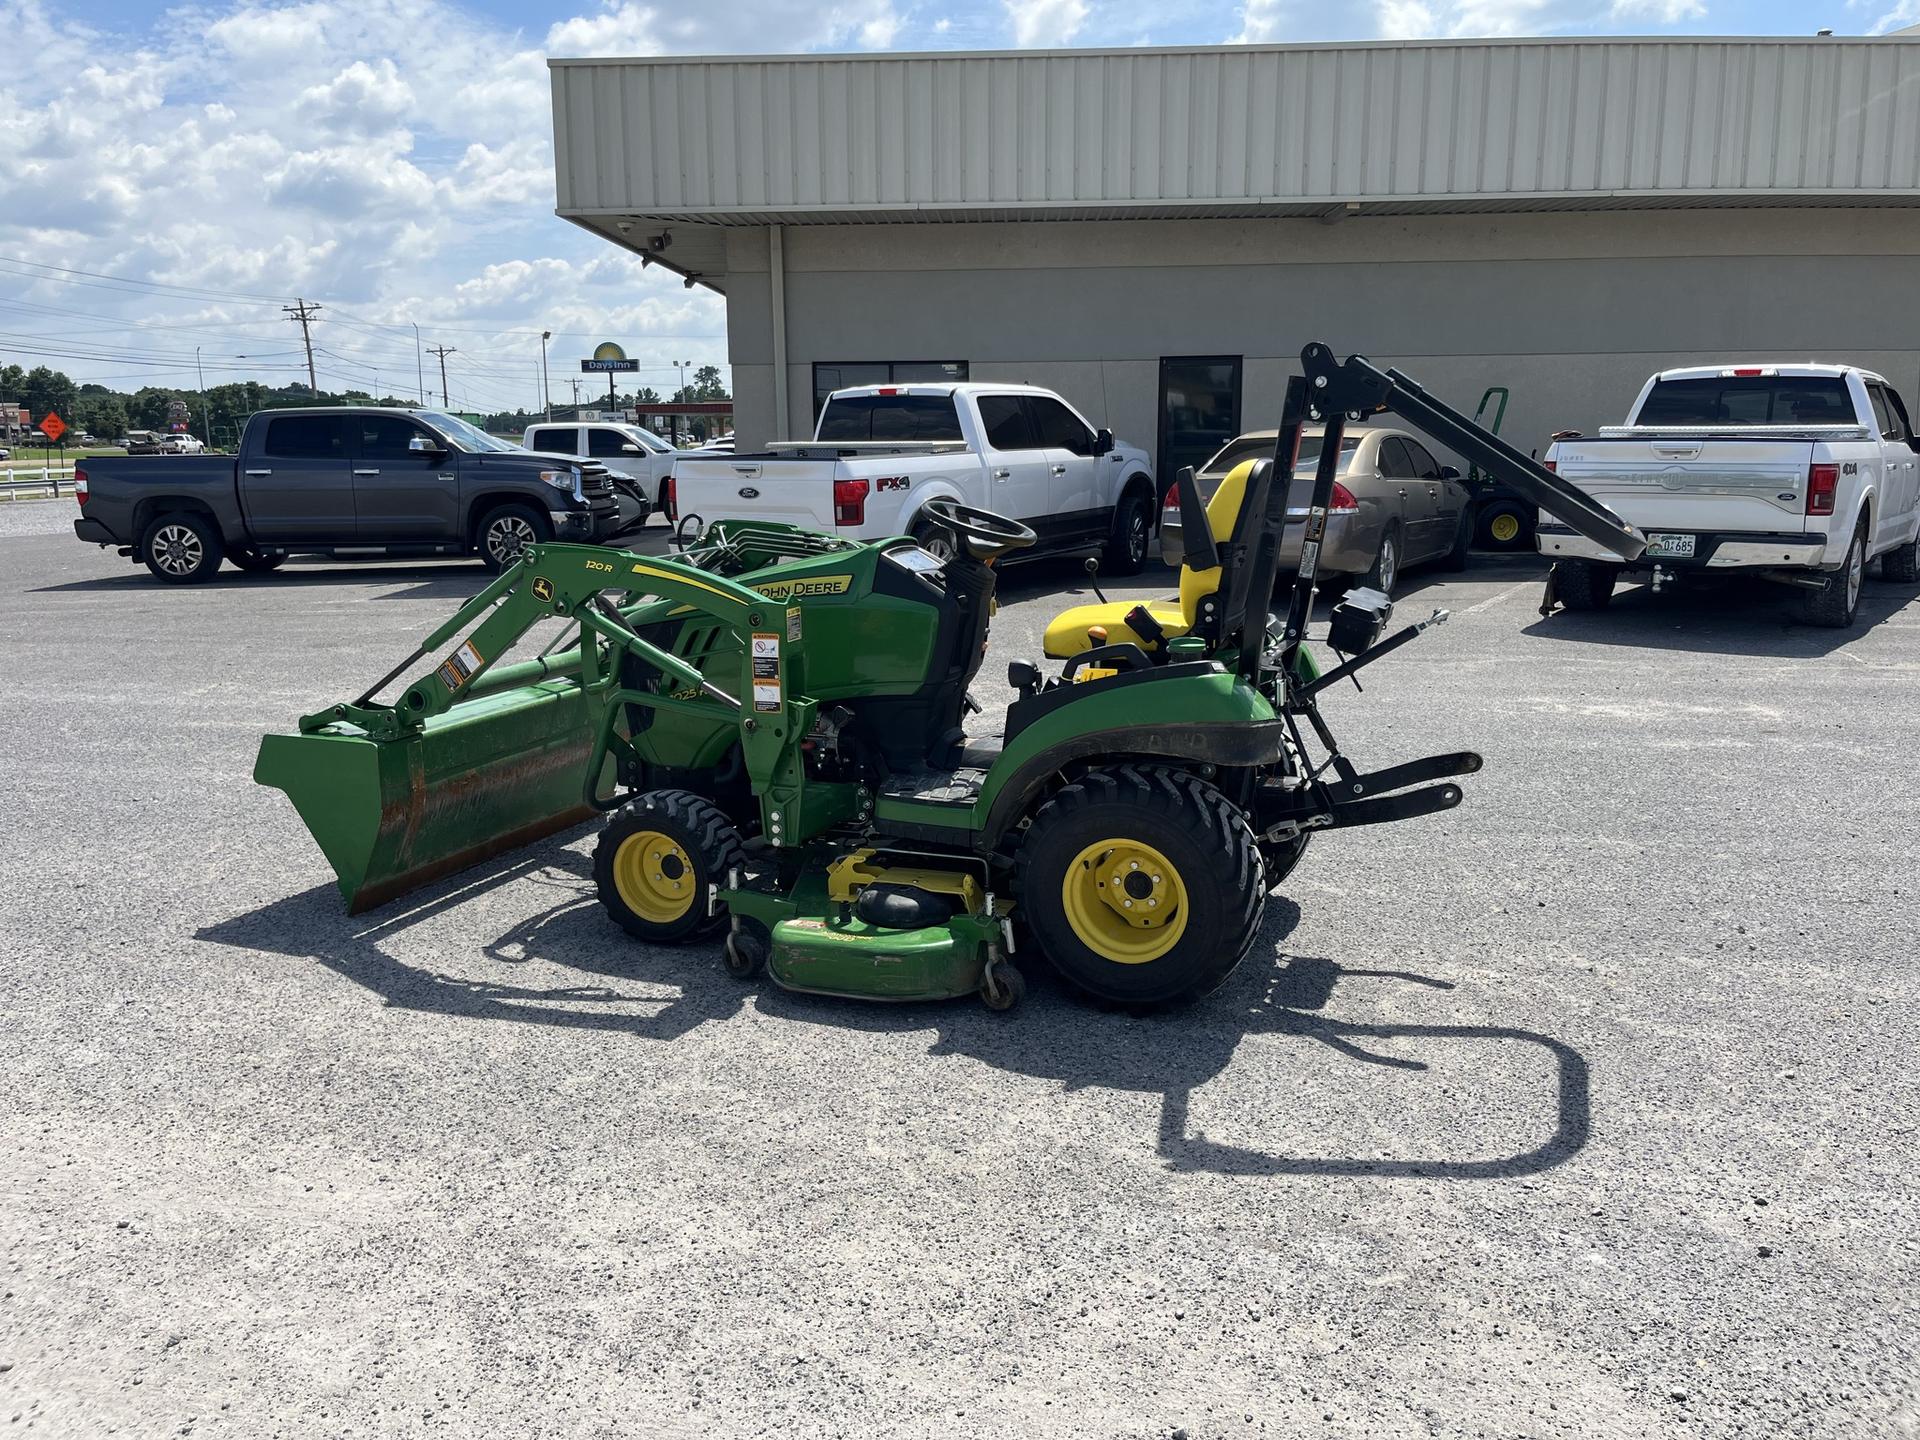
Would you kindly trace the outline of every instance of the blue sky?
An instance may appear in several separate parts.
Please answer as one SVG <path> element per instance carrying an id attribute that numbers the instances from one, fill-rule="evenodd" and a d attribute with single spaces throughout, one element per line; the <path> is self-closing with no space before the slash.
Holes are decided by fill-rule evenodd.
<path id="1" fill-rule="evenodd" d="M 457 347 L 448 367 L 454 403 L 483 410 L 537 402 L 541 329 L 555 331 L 550 363 L 560 397 L 595 340 L 616 338 L 647 367 L 643 381 L 670 390 L 677 360 L 725 365 L 723 305 L 554 218 L 546 57 L 554 55 L 996 48 L 1414 38 L 1421 35 L 1870 33 L 1920 22 L 1920 0 L 1354 0 L 1333 6 L 1293 0 L 715 0 L 693 7 L 614 0 L 210 0 L 165 10 L 127 0 L 0 0 L 0 28 L 17 56 L 0 98 L 0 363 L 50 364 L 77 377 L 127 387 L 247 378 L 286 381 L 305 367 L 279 304 L 298 296 L 325 306 L 316 334 L 324 386 L 413 391 L 415 339 Z"/>

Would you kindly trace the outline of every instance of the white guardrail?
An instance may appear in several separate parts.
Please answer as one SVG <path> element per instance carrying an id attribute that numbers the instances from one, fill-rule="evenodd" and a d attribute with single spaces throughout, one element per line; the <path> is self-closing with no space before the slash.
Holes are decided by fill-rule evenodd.
<path id="1" fill-rule="evenodd" d="M 74 489 L 74 466 L 62 467 L 53 466 L 0 468 L 0 499 L 43 498 L 59 498 L 62 494 L 71 495 Z"/>

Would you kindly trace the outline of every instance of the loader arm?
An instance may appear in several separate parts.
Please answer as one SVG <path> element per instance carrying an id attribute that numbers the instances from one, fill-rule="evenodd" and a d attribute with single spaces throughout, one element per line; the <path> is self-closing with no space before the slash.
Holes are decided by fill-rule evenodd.
<path id="1" fill-rule="evenodd" d="M 431 878 L 562 828 L 621 802 L 605 781 L 631 774 L 635 757 L 621 721 L 629 705 L 690 714 L 738 734 L 741 757 L 770 835 L 794 828 L 807 797 L 801 742 L 814 721 L 815 703 L 804 695 L 800 647 L 787 645 L 784 605 L 726 577 L 680 562 L 590 546 L 539 544 L 429 636 L 423 644 L 358 698 L 300 718 L 298 735 L 266 736 L 255 771 L 256 780 L 287 792 L 336 870 L 351 907 L 358 911 Z M 738 637 L 741 669 L 737 697 L 673 653 L 638 634 L 620 604 L 642 599 L 670 607 L 676 617 L 709 618 Z M 527 660 L 499 663 L 539 623 L 550 618 L 578 625 L 571 645 Z M 388 704 L 373 698 L 443 650 L 444 658 Z M 628 656 L 644 662 L 665 682 L 635 689 L 623 680 Z"/>

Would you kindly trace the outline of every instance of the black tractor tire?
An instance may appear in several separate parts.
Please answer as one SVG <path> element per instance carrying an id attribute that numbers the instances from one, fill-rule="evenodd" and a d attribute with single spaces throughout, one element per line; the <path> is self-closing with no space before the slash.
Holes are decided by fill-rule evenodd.
<path id="1" fill-rule="evenodd" d="M 1857 527 L 1840 568 L 1824 575 L 1820 589 L 1804 591 L 1799 603 L 1799 616 L 1806 623 L 1827 628 L 1849 628 L 1856 618 L 1865 566 L 1865 550 L 1867 543 L 1867 526 L 1864 518 Z"/>
<path id="2" fill-rule="evenodd" d="M 1570 611 L 1593 611 L 1605 608 L 1611 601 L 1618 573 L 1617 566 L 1584 560 L 1562 560 L 1556 562 L 1554 568 L 1554 589 L 1556 598 Z"/>
<path id="3" fill-rule="evenodd" d="M 1358 583 L 1391 596 L 1397 586 L 1404 561 L 1400 528 L 1397 522 L 1389 522 L 1382 534 L 1373 564 Z"/>
<path id="4" fill-rule="evenodd" d="M 1474 531 L 1473 519 L 1470 510 L 1463 509 L 1456 527 L 1455 537 L 1449 550 L 1439 563 L 1438 568 L 1448 572 L 1460 572 L 1467 568 Z"/>
<path id="5" fill-rule="evenodd" d="M 1210 785 L 1184 772 L 1122 764 L 1093 770 L 1056 792 L 1037 812 L 1016 853 L 1014 896 L 1035 945 L 1071 987 L 1098 1001 L 1141 1011 L 1191 1002 L 1217 989 L 1245 957 L 1260 927 L 1268 887 L 1254 839 L 1241 813 Z M 1170 940 L 1115 906 L 1101 868 L 1111 863 L 1123 879 L 1111 883 L 1111 894 L 1132 912 L 1134 904 L 1168 902 Z"/>
<path id="6" fill-rule="evenodd" d="M 262 554 L 252 549 L 241 547 L 230 551 L 227 558 L 242 571 L 253 573 L 268 573 L 276 570 L 286 563 L 287 555 Z"/>
<path id="7" fill-rule="evenodd" d="M 140 540 L 139 554 L 151 572 L 163 582 L 180 585 L 201 583 L 211 579 L 219 569 L 225 550 L 217 525 L 207 514 L 194 511 L 174 511 L 156 517 L 146 528 Z"/>
<path id="8" fill-rule="evenodd" d="M 1888 582 L 1910 584 L 1920 581 L 1920 536 L 1916 539 L 1885 553 L 1881 560 L 1882 579 Z"/>
<path id="9" fill-rule="evenodd" d="M 1476 542 L 1483 548 L 1497 551 L 1510 552 L 1525 550 L 1533 544 L 1536 519 L 1536 513 L 1523 503 L 1510 499 L 1493 499 L 1481 506 L 1475 517 L 1473 527 Z"/>
<path id="10" fill-rule="evenodd" d="M 483 516 L 475 528 L 475 549 L 490 571 L 497 574 L 518 562 L 527 545 L 551 540 L 551 523 L 545 514 L 527 504 L 509 503 L 495 506 Z"/>
<path id="11" fill-rule="evenodd" d="M 614 921 L 631 936 L 654 944 L 680 944 L 707 938 L 729 925 L 725 907 L 708 914 L 708 886 L 727 884 L 730 873 L 745 863 L 740 832 L 713 801 L 684 790 L 657 790 L 638 796 L 612 815 L 603 828 L 594 856 L 594 875 L 600 901 Z"/>
<path id="12" fill-rule="evenodd" d="M 1137 575 L 1144 567 L 1151 546 L 1152 532 L 1151 496 L 1146 492 L 1136 489 L 1123 495 L 1114 512 L 1111 534 L 1102 555 L 1102 569 L 1107 574 L 1125 576 Z"/>

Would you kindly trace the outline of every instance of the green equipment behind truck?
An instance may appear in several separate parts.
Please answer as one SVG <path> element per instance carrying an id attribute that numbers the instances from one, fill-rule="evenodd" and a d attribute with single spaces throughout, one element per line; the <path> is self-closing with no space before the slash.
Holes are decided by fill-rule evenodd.
<path id="1" fill-rule="evenodd" d="M 977 994 L 996 1009 L 1013 1005 L 1024 989 L 1014 956 L 1043 955 L 1072 986 L 1102 1001 L 1138 1008 L 1187 1000 L 1217 987 L 1251 949 L 1266 902 L 1316 831 L 1420 816 L 1453 807 L 1480 757 L 1460 751 L 1362 773 L 1341 752 L 1318 702 L 1327 689 L 1417 635 L 1432 619 L 1381 640 L 1390 605 L 1349 600 L 1335 615 L 1335 648 L 1352 657 L 1323 675 L 1302 643 L 1345 418 L 1389 408 L 1602 544 L 1635 555 L 1643 543 L 1632 527 L 1393 373 L 1311 344 L 1289 388 L 1274 460 L 1249 463 L 1233 515 L 1205 515 L 1189 487 L 1190 613 L 1164 625 L 1143 607 L 1113 606 L 1116 643 L 1092 644 L 1051 675 L 1020 661 L 1008 673 L 1018 697 L 994 725 L 968 712 L 994 609 L 995 559 L 1034 542 L 1026 525 L 948 501 L 927 508 L 958 542 L 944 564 L 905 536 L 866 544 L 763 522 L 719 522 L 670 560 L 583 546 L 537 545 L 363 696 L 302 718 L 297 734 L 265 737 L 254 774 L 292 798 L 356 910 L 596 814 L 605 814 L 593 864 L 600 899 L 619 928 L 648 943 L 677 944 L 723 936 L 727 968 L 801 991 L 904 1001 Z M 1303 423 L 1326 426 L 1300 562 L 1272 614 L 1288 485 Z M 545 625 L 556 635 L 530 659 L 506 658 Z"/>

